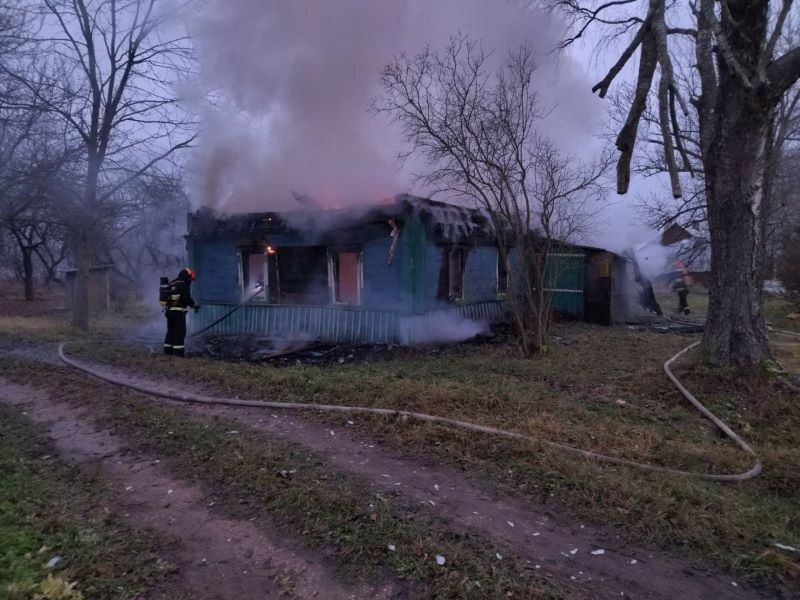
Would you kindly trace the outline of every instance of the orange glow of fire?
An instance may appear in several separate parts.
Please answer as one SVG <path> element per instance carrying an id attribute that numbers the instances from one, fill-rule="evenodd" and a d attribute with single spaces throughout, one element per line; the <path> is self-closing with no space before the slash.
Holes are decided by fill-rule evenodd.
<path id="1" fill-rule="evenodd" d="M 267 253 L 271 255 L 276 254 L 276 249 L 271 246 L 267 246 L 266 251 L 267 249 Z"/>

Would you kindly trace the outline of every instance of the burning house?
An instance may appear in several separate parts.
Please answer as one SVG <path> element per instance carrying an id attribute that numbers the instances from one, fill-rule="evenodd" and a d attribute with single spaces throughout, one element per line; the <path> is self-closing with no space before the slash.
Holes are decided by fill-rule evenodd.
<path id="1" fill-rule="evenodd" d="M 219 217 L 202 210 L 190 215 L 187 242 L 190 262 L 199 274 L 193 293 L 203 308 L 194 318 L 194 330 L 210 325 L 248 297 L 248 303 L 213 329 L 227 334 L 254 333 L 267 336 L 306 336 L 332 342 L 408 343 L 464 340 L 506 316 L 505 299 L 514 277 L 502 264 L 488 218 L 479 211 L 402 194 L 389 203 L 354 209 L 325 210 L 311 205 L 301 211 L 281 213 L 251 213 Z M 570 317 L 608 324 L 626 311 L 623 284 L 627 261 L 607 251 L 583 246 L 563 245 L 549 257 L 559 267 L 552 292 L 554 310 Z M 515 253 L 511 250 L 512 272 Z"/>

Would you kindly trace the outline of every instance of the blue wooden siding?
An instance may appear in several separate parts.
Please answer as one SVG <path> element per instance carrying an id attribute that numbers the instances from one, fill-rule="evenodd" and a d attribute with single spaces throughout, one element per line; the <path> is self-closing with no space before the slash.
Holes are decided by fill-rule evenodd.
<path id="1" fill-rule="evenodd" d="M 213 330 L 218 333 L 252 333 L 264 335 L 304 334 L 330 342 L 415 343 L 425 339 L 426 320 L 444 311 L 469 319 L 492 322 L 506 317 L 506 305 L 497 297 L 497 249 L 492 246 L 474 246 L 467 249 L 463 286 L 463 300 L 454 304 L 443 303 L 436 297 L 444 249 L 428 239 L 421 224 L 412 218 L 403 225 L 392 264 L 387 263 L 392 240 L 388 234 L 366 242 L 361 248 L 363 286 L 360 307 L 272 305 L 251 305 L 243 307 Z M 239 258 L 236 239 L 229 237 L 210 240 L 192 239 L 188 241 L 189 256 L 199 276 L 193 290 L 195 298 L 205 307 L 191 320 L 194 330 L 206 326 L 233 308 L 241 296 L 238 278 Z M 552 291 L 552 307 L 557 312 L 580 318 L 584 316 L 585 257 L 581 250 L 569 248 L 549 259 L 551 278 L 547 285 Z M 517 252 L 511 250 L 511 288 L 520 277 Z M 303 245 L 303 240 L 287 238 L 281 240 L 282 245 Z"/>
<path id="2" fill-rule="evenodd" d="M 490 246 L 478 246 L 468 250 L 464 273 L 463 294 L 463 301 L 469 303 L 474 302 L 495 300 L 497 296 L 497 249 Z"/>
<path id="3" fill-rule="evenodd" d="M 406 309 L 408 300 L 401 292 L 401 263 L 402 257 L 396 253 L 391 265 L 388 260 L 392 239 L 388 236 L 369 241 L 363 245 L 362 252 L 363 285 L 362 294 L 362 307 L 371 309 L 401 311 Z"/>
<path id="4" fill-rule="evenodd" d="M 405 315 L 392 311 L 332 306 L 246 305 L 218 324 L 210 332 L 217 334 L 250 334 L 281 337 L 298 337 L 305 336 L 327 342 L 374 343 L 397 343 L 414 344 L 427 341 L 430 336 L 430 322 L 425 319 L 440 319 L 443 312 L 478 321 L 493 322 L 504 318 L 505 308 L 502 302 L 493 301 L 446 308 L 426 315 Z M 235 307 L 235 304 L 206 303 L 197 314 L 190 314 L 189 327 L 193 332 L 209 325 Z"/>
<path id="5" fill-rule="evenodd" d="M 443 255 L 443 251 L 441 247 L 435 245 L 426 239 L 421 255 L 422 261 L 422 267 L 421 271 L 422 275 L 421 298 L 420 308 L 424 311 L 431 310 L 437 306 L 440 302 L 437 297 L 439 277 Z"/>
<path id="6" fill-rule="evenodd" d="M 193 294 L 199 302 L 236 302 L 241 298 L 240 285 L 238 279 L 239 257 L 235 242 L 231 239 L 223 239 L 209 240 L 189 240 L 190 251 L 193 261 L 193 267 L 197 273 L 197 280 L 193 285 Z"/>

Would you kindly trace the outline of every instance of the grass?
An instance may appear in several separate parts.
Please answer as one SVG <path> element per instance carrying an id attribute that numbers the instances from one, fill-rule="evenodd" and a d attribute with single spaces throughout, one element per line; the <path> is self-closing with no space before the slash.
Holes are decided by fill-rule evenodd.
<path id="1" fill-rule="evenodd" d="M 690 470 L 725 472 L 745 471 L 750 465 L 749 459 L 715 431 L 666 381 L 660 364 L 694 338 L 576 325 L 563 327 L 558 335 L 572 343 L 533 360 L 521 360 L 512 349 L 501 345 L 465 345 L 446 349 L 434 355 L 401 350 L 397 359 L 377 364 L 358 364 L 329 368 L 302 366 L 283 368 L 202 360 L 171 360 L 112 343 L 71 346 L 74 353 L 151 375 L 165 375 L 241 397 L 402 408 L 492 425 L 631 459 Z M 797 577 L 799 568 L 792 556 L 774 553 L 773 542 L 800 545 L 800 489 L 800 421 L 796 409 L 796 393 L 781 381 L 763 373 L 744 378 L 687 364 L 680 368 L 682 378 L 709 407 L 752 442 L 765 461 L 765 473 L 753 481 L 738 485 L 715 484 L 678 476 L 666 476 L 589 463 L 529 445 L 430 425 L 379 418 L 359 418 L 360 425 L 387 444 L 449 462 L 518 494 L 552 504 L 580 519 L 617 528 L 630 540 L 656 544 L 700 559 L 723 564 L 742 575 L 756 578 Z"/>
<path id="2" fill-rule="evenodd" d="M 398 349 L 394 359 L 376 364 L 348 364 L 331 367 L 298 366 L 285 368 L 197 359 L 182 361 L 155 355 L 102 338 L 79 339 L 69 350 L 91 360 L 114 364 L 151 376 L 165 376 L 207 387 L 212 392 L 251 398 L 403 408 L 492 425 L 613 455 L 682 469 L 723 472 L 744 471 L 751 465 L 747 457 L 716 432 L 667 382 L 660 368 L 663 361 L 696 338 L 575 324 L 560 326 L 557 335 L 563 341 L 546 355 L 530 360 L 520 359 L 512 348 L 497 344 L 453 346 L 436 353 Z M 800 572 L 797 556 L 775 549 L 774 542 L 800 547 L 800 413 L 796 410 L 797 392 L 782 379 L 764 371 L 744 376 L 722 370 L 708 370 L 692 355 L 678 366 L 679 375 L 704 403 L 752 443 L 765 462 L 764 474 L 744 484 L 721 484 L 590 463 L 538 447 L 433 425 L 373 417 L 358 417 L 359 428 L 388 445 L 452 464 L 508 491 L 549 505 L 580 520 L 608 526 L 633 542 L 648 543 L 733 570 L 738 576 L 771 582 L 783 579 L 798 585 Z M 797 307 L 771 298 L 766 310 L 775 323 Z"/>
<path id="3" fill-rule="evenodd" d="M 450 531 L 443 522 L 416 513 L 391 494 L 374 494 L 352 479 L 330 468 L 306 450 L 243 430 L 240 423 L 191 417 L 177 409 L 142 404 L 123 389 L 92 381 L 75 372 L 66 372 L 38 384 L 46 389 L 55 390 L 66 400 L 85 401 L 87 395 L 112 403 L 115 411 L 99 418 L 119 431 L 140 448 L 168 457 L 168 465 L 182 476 L 203 481 L 219 507 L 235 516 L 259 515 L 285 529 L 288 536 L 299 535 L 309 546 L 334 555 L 350 577 L 379 577 L 389 570 L 412 583 L 412 597 L 459 598 L 511 597 L 553 599 L 562 597 L 559 592 L 532 572 L 530 565 L 507 556 L 501 562 L 496 559 L 497 548 L 471 536 Z M 0 364 L 15 378 L 25 380 L 39 366 L 26 360 L 0 358 Z M 446 556 L 445 566 L 436 565 L 436 554 Z M 236 436 L 227 433 L 233 429 L 241 431 Z M 393 553 L 388 550 L 389 543 L 397 547 Z"/>
<path id="4" fill-rule="evenodd" d="M 50 600 L 109 599 L 133 598 L 166 568 L 156 560 L 154 542 L 113 523 L 102 509 L 105 487 L 98 479 L 87 477 L 49 457 L 54 454 L 40 430 L 25 419 L 17 409 L 0 405 L 0 548 L 0 597 L 14 599 L 46 598 Z M 61 563 L 53 570 L 46 566 L 50 558 L 61 556 Z"/>
<path id="5" fill-rule="evenodd" d="M 796 315 L 800 314 L 800 298 L 796 297 L 793 299 L 787 297 L 771 296 L 766 300 L 764 309 L 766 320 L 776 328 L 800 332 L 800 319 L 796 316 L 790 317 L 790 315 Z"/>
<path id="6" fill-rule="evenodd" d="M 708 309 L 708 290 L 701 286 L 696 285 L 691 288 L 687 299 L 692 315 L 704 317 L 707 313 Z M 657 299 L 666 316 L 676 315 L 679 304 L 677 292 L 667 291 L 662 291 L 657 294 Z"/>

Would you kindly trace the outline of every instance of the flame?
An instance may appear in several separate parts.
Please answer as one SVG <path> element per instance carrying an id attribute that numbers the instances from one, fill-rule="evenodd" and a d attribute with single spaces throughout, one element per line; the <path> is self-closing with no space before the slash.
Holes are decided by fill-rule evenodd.
<path id="1" fill-rule="evenodd" d="M 277 253 L 277 250 L 273 247 L 269 245 L 268 245 L 266 249 L 268 254 L 272 255 Z"/>

